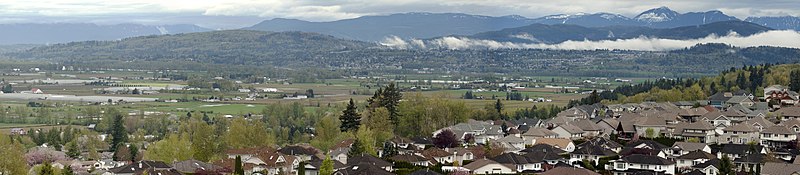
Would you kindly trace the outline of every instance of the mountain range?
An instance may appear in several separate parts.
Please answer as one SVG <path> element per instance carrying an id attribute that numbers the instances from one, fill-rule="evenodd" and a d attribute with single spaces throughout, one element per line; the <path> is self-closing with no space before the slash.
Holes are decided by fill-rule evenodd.
<path id="1" fill-rule="evenodd" d="M 58 23 L 46 24 L 27 23 L 23 24 L 0 24 L 0 45 L 19 44 L 49 44 L 91 40 L 116 40 L 130 37 L 150 35 L 172 34 L 211 31 L 210 29 L 204 28 L 194 25 L 178 24 L 180 25 L 166 25 L 156 26 L 152 25 L 130 24 L 102 25 L 87 23 Z"/>
<path id="2" fill-rule="evenodd" d="M 495 17 L 454 13 L 407 13 L 382 16 L 364 16 L 358 18 L 326 22 L 313 22 L 291 19 L 277 19 L 267 20 L 246 29 L 268 31 L 298 31 L 322 33 L 342 38 L 366 41 L 382 41 L 388 37 L 395 36 L 402 38 L 427 38 L 451 35 L 471 35 L 491 31 L 527 26 L 533 24 L 569 24 L 588 27 L 635 26 L 662 29 L 701 25 L 724 21 L 741 21 L 735 17 L 727 15 L 720 11 L 715 10 L 704 12 L 679 13 L 666 7 L 660 7 L 645 11 L 631 18 L 619 14 L 605 13 L 599 13 L 591 14 L 581 13 L 569 15 L 565 14 L 551 15 L 533 19 L 520 16 L 509 16 Z M 748 22 L 753 22 L 766 27 L 777 29 L 791 29 L 800 27 L 796 22 L 798 18 L 794 17 L 786 17 L 786 19 L 772 20 L 774 18 L 748 18 Z M 794 19 L 795 23 L 782 22 Z"/>
<path id="3" fill-rule="evenodd" d="M 497 31 L 484 32 L 468 36 L 457 36 L 460 37 L 474 39 L 491 40 L 504 42 L 525 43 L 541 43 L 550 44 L 559 43 L 570 40 L 574 41 L 591 40 L 610 40 L 635 38 L 643 36 L 653 38 L 675 39 L 679 40 L 703 38 L 713 34 L 719 36 L 723 36 L 727 35 L 731 32 L 735 32 L 741 36 L 748 36 L 754 34 L 771 30 L 770 28 L 765 27 L 752 23 L 741 21 L 721 21 L 702 25 L 661 29 L 638 26 L 618 26 L 596 27 L 585 27 L 577 25 L 567 24 L 556 24 L 552 25 L 540 24 L 534 24 L 526 26 L 514 28 L 509 28 Z"/>

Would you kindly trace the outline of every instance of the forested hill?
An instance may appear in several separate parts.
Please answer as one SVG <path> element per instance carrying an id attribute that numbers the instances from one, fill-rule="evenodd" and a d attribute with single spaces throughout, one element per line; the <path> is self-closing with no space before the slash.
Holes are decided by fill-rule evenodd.
<path id="1" fill-rule="evenodd" d="M 315 53 L 338 52 L 376 46 L 376 44 L 335 38 L 331 36 L 313 33 L 297 32 L 270 32 L 238 30 L 207 32 L 170 35 L 137 37 L 114 41 L 92 41 L 76 42 L 39 47 L 22 52 L 8 53 L 9 56 L 20 58 L 37 58 L 61 60 L 89 61 L 94 60 L 155 61 L 174 61 L 178 60 L 211 63 L 253 65 L 269 64 L 279 66 L 287 61 L 303 61 L 294 59 L 301 59 Z"/>

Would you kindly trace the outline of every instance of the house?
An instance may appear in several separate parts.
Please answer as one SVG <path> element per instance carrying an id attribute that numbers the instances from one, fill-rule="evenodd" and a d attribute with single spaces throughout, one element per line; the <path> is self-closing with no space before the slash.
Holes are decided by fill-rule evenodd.
<path id="1" fill-rule="evenodd" d="M 611 161 L 605 168 L 608 169 L 615 175 L 630 175 L 637 174 L 641 172 L 647 172 L 669 174 L 675 174 L 675 162 L 669 160 L 661 157 L 649 155 L 643 155 L 636 154 L 632 155 L 626 156 L 620 159 Z"/>
<path id="2" fill-rule="evenodd" d="M 524 156 L 530 159 L 535 160 L 540 160 L 544 163 L 551 165 L 555 165 L 559 163 L 566 163 L 567 159 L 561 156 L 561 154 L 565 154 L 566 152 L 558 148 L 548 145 L 542 144 L 538 144 L 521 151 Z"/>
<path id="3" fill-rule="evenodd" d="M 727 143 L 742 144 L 746 144 L 751 142 L 755 142 L 759 143 L 760 137 L 759 130 L 751 124 L 747 122 L 741 122 L 743 123 L 736 124 L 732 126 L 724 128 L 722 134 L 717 142 L 718 143 Z"/>
<path id="4" fill-rule="evenodd" d="M 732 159 L 741 158 L 747 155 L 752 154 L 765 154 L 767 153 L 767 149 L 759 145 L 736 144 L 722 144 L 722 148 L 716 152 L 718 158 L 722 158 L 723 156 L 727 156 L 731 158 Z M 750 151 L 752 150 L 750 149 L 754 150 L 756 151 Z"/>
<path id="5" fill-rule="evenodd" d="M 719 175 L 721 167 L 721 160 L 719 159 L 712 159 L 696 165 L 691 166 L 692 171 L 686 174 L 690 174 L 692 173 L 700 175 Z"/>
<path id="6" fill-rule="evenodd" d="M 556 167 L 554 168 L 542 173 L 538 173 L 541 175 L 600 175 L 600 174 L 590 170 L 582 168 L 570 167 Z"/>
<path id="7" fill-rule="evenodd" d="M 440 173 L 436 172 L 429 169 L 422 169 L 415 171 L 407 175 L 443 175 Z"/>
<path id="8" fill-rule="evenodd" d="M 701 164 L 706 162 L 707 161 L 717 158 L 716 156 L 710 153 L 699 150 L 695 150 L 688 153 L 675 158 L 677 168 L 681 169 L 682 168 L 689 168 L 695 165 Z"/>
<path id="9" fill-rule="evenodd" d="M 670 147 L 664 145 L 652 140 L 637 140 L 639 141 L 630 142 L 622 149 L 621 154 L 625 155 L 634 154 L 642 154 L 658 156 L 663 158 L 667 158 L 667 151 Z"/>
<path id="10" fill-rule="evenodd" d="M 659 117 L 651 116 L 653 117 L 645 117 L 633 123 L 634 127 L 634 129 L 637 135 L 652 138 L 657 137 L 662 135 L 663 134 L 661 133 L 666 131 L 666 119 Z M 652 132 L 652 135 L 648 135 L 648 132 Z"/>
<path id="11" fill-rule="evenodd" d="M 305 163 L 305 174 L 308 175 L 320 175 L 319 171 L 322 165 L 323 159 L 321 159 L 317 157 L 313 157 L 306 165 Z M 339 170 L 345 167 L 345 165 L 337 161 L 333 161 L 333 165 L 334 171 Z"/>
<path id="12" fill-rule="evenodd" d="M 780 85 L 773 85 L 766 88 L 764 88 L 764 97 L 766 102 L 777 101 L 775 100 L 780 101 L 779 105 L 784 106 L 788 106 L 797 104 L 798 100 L 800 97 L 797 92 L 788 90 L 788 88 Z M 781 106 L 777 106 L 778 108 Z"/>
<path id="13" fill-rule="evenodd" d="M 511 135 L 506 136 L 500 139 L 496 140 L 496 144 L 497 143 L 507 151 L 505 152 L 517 152 L 525 148 L 525 142 L 522 138 Z"/>
<path id="14" fill-rule="evenodd" d="M 678 115 L 688 121 L 693 122 L 697 121 L 697 120 L 699 117 L 704 115 L 709 112 L 706 108 L 700 107 L 696 107 L 698 108 L 692 108 L 680 110 L 679 111 Z"/>
<path id="15" fill-rule="evenodd" d="M 774 126 L 766 128 L 761 132 L 761 144 L 769 147 L 773 147 L 778 148 L 783 147 L 789 144 L 797 139 L 797 133 L 787 127 L 783 125 L 774 125 Z"/>
<path id="16" fill-rule="evenodd" d="M 597 144 L 590 142 L 585 142 L 575 147 L 577 147 L 574 151 L 570 153 L 570 158 L 569 162 L 574 162 L 578 161 L 587 160 L 592 161 L 596 163 L 602 158 L 612 157 L 617 155 L 617 152 Z"/>
<path id="17" fill-rule="evenodd" d="M 134 173 L 134 175 L 184 175 L 182 174 L 176 170 L 172 169 L 163 170 L 147 169 L 143 169 L 145 170 L 141 170 Z"/>
<path id="18" fill-rule="evenodd" d="M 455 134 L 457 138 L 461 140 L 465 139 L 468 135 L 472 135 L 475 139 L 475 143 L 483 143 L 488 141 L 484 135 L 492 128 L 492 124 L 487 122 L 472 120 L 467 121 L 469 122 L 463 123 L 459 123 L 455 125 L 437 130 L 432 133 L 432 136 L 436 136 L 439 133 L 445 130 L 450 130 Z M 503 133 L 497 129 L 501 134 Z"/>
<path id="19" fill-rule="evenodd" d="M 689 139 L 693 138 L 698 139 L 702 143 L 713 143 L 717 141 L 716 136 L 715 127 L 708 122 L 704 121 L 699 121 L 695 122 L 689 123 L 676 126 L 674 131 L 673 136 L 679 139 Z"/>
<path id="20" fill-rule="evenodd" d="M 522 134 L 522 138 L 527 141 L 530 141 L 530 143 L 525 143 L 528 145 L 533 145 L 535 140 L 539 138 L 554 138 L 558 137 L 558 133 L 556 133 L 552 131 L 545 128 L 539 127 L 534 127 L 536 128 L 531 128 L 526 132 Z"/>
<path id="21" fill-rule="evenodd" d="M 226 151 L 227 160 L 223 160 L 223 163 L 227 163 L 225 167 L 233 170 L 232 162 L 237 156 L 241 157 L 243 163 L 247 167 L 244 171 L 251 173 L 256 172 L 260 172 L 265 170 L 269 172 L 267 175 L 274 175 L 280 172 L 294 173 L 296 172 L 295 168 L 299 166 L 300 161 L 297 157 L 280 153 L 279 151 L 272 148 L 265 147 L 263 148 L 256 148 L 234 149 Z"/>
<path id="22" fill-rule="evenodd" d="M 551 146 L 562 150 L 566 152 L 573 152 L 575 149 L 575 145 L 572 141 L 568 139 L 552 138 L 539 138 L 534 141 L 534 146 L 538 145 L 542 145 L 542 144 Z"/>
<path id="23" fill-rule="evenodd" d="M 409 163 L 416 166 L 425 166 L 425 167 L 433 165 L 427 158 L 420 156 L 412 154 L 404 154 L 400 155 L 394 155 L 388 159 L 397 162 L 404 162 Z"/>
<path id="24" fill-rule="evenodd" d="M 145 160 L 133 163 L 123 166 L 115 168 L 110 169 L 105 173 L 102 174 L 107 175 L 132 175 L 138 172 L 140 172 L 144 170 L 170 170 L 173 168 L 172 167 L 165 163 L 160 161 L 148 161 Z"/>
<path id="25" fill-rule="evenodd" d="M 187 160 L 179 162 L 173 163 L 172 167 L 176 170 L 181 173 L 188 174 L 200 174 L 201 172 L 205 173 L 209 173 L 224 174 L 232 173 L 232 170 L 218 165 L 211 164 L 196 160 Z"/>
<path id="26" fill-rule="evenodd" d="M 701 116 L 701 120 L 709 123 L 718 129 L 721 129 L 726 127 L 731 126 L 731 120 L 721 112 L 719 111 L 713 111 Z"/>
<path id="27" fill-rule="evenodd" d="M 617 127 L 618 127 L 620 122 L 617 119 L 613 118 L 606 118 L 599 120 L 596 124 L 602 129 L 601 132 L 602 133 L 609 135 L 614 134 L 618 134 L 616 133 Z"/>
<path id="28" fill-rule="evenodd" d="M 483 149 L 483 147 L 479 147 L 475 146 L 473 147 L 462 147 L 452 148 L 445 150 L 453 156 L 452 160 L 455 161 L 459 162 L 459 165 L 463 165 L 463 161 L 471 161 L 479 157 L 476 157 L 477 153 L 482 153 Z M 432 158 L 437 159 L 442 158 L 440 157 L 436 157 L 435 154 Z M 425 155 L 425 153 L 423 150 L 423 155 Z"/>
<path id="29" fill-rule="evenodd" d="M 712 149 L 706 144 L 705 143 L 683 142 L 675 142 L 671 148 L 669 149 L 669 153 L 672 157 L 676 157 L 687 154 L 690 152 L 695 151 L 702 151 L 708 153 L 712 153 Z"/>
<path id="30" fill-rule="evenodd" d="M 591 137 L 600 136 L 603 132 L 603 128 L 598 125 L 594 122 L 588 119 L 577 119 L 573 122 L 569 123 L 570 124 L 577 127 L 583 131 L 583 136 L 586 137 Z"/>
<path id="31" fill-rule="evenodd" d="M 505 164 L 501 164 L 493 160 L 487 159 L 479 159 L 471 163 L 463 166 L 464 168 L 469 169 L 471 174 L 482 174 L 486 175 L 491 174 L 516 174 L 516 168 L 512 165 Z"/>
<path id="32" fill-rule="evenodd" d="M 761 174 L 764 175 L 791 175 L 800 174 L 800 165 L 796 164 L 780 163 L 770 162 L 766 162 L 762 168 L 761 170 Z"/>
<path id="33" fill-rule="evenodd" d="M 755 103 L 750 97 L 746 96 L 733 96 L 735 97 L 731 97 L 727 102 L 726 100 L 726 105 L 729 106 L 741 105 L 747 107 L 752 107 L 754 104 Z"/>
<path id="34" fill-rule="evenodd" d="M 583 137 L 583 133 L 585 132 L 576 126 L 568 124 L 564 124 L 566 125 L 561 125 L 556 127 L 552 129 L 552 131 L 558 134 L 558 138 L 573 139 L 579 139 Z"/>
<path id="35" fill-rule="evenodd" d="M 718 92 L 708 98 L 709 103 L 708 104 L 716 108 L 720 109 L 727 108 L 727 103 L 731 98 L 736 97 L 740 97 L 738 96 L 745 97 L 752 99 L 752 94 L 750 94 L 743 90 L 738 90 L 740 91 L 732 92 Z"/>
<path id="36" fill-rule="evenodd" d="M 514 153 L 506 153 L 499 155 L 490 159 L 496 162 L 501 164 L 512 165 L 517 173 L 532 173 L 541 172 L 543 169 L 543 161 L 540 159 L 534 159 Z"/>
<path id="37" fill-rule="evenodd" d="M 425 157 L 425 158 L 432 159 L 437 163 L 442 164 L 449 164 L 456 160 L 456 154 L 458 153 L 451 153 L 442 149 L 434 147 L 435 148 L 430 148 L 423 151 L 422 151 L 421 155 Z M 468 152 L 466 153 L 470 153 L 472 152 Z"/>
<path id="38" fill-rule="evenodd" d="M 320 150 L 309 145 L 289 145 L 291 146 L 286 146 L 279 149 L 278 152 L 279 152 L 285 155 L 291 155 L 297 157 L 301 162 L 304 161 L 309 161 L 314 157 L 318 157 L 322 156 L 321 152 Z"/>
<path id="39" fill-rule="evenodd" d="M 41 89 L 37 88 L 33 88 L 29 91 L 33 94 L 43 94 L 43 91 Z"/>
<path id="40" fill-rule="evenodd" d="M 792 107 L 784 107 L 777 110 L 775 112 L 776 115 L 782 117 L 783 120 L 797 119 L 800 118 L 800 107 L 794 106 L 790 106 Z"/>
<path id="41" fill-rule="evenodd" d="M 377 165 L 371 164 L 367 162 L 363 162 L 363 163 L 354 164 L 340 169 L 334 172 L 333 175 L 394 175 L 394 173 L 392 173 Z"/>
<path id="42" fill-rule="evenodd" d="M 354 156 L 348 158 L 348 162 L 346 164 L 348 167 L 357 166 L 361 164 L 368 164 L 373 165 L 386 171 L 391 172 L 393 171 L 393 164 L 390 163 L 381 159 L 367 154 L 363 154 L 363 155 Z"/>
<path id="43" fill-rule="evenodd" d="M 621 113 L 618 119 L 619 123 L 617 127 L 614 128 L 616 128 L 616 132 L 617 134 L 620 139 L 628 140 L 634 138 L 634 137 L 638 137 L 636 133 L 635 123 L 639 121 L 644 119 L 644 116 L 641 115 L 637 113 L 624 112 L 626 113 Z"/>

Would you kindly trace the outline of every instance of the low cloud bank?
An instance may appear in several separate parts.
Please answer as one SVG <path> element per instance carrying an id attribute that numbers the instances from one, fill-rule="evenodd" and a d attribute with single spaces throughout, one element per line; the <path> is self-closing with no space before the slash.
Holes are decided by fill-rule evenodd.
<path id="1" fill-rule="evenodd" d="M 501 42 L 490 40 L 471 39 L 464 37 L 444 37 L 425 41 L 417 39 L 404 39 L 394 36 L 388 38 L 381 43 L 382 45 L 399 49 L 419 49 L 434 48 L 460 50 L 465 49 L 545 49 L 568 50 L 583 50 L 610 49 L 652 51 L 661 51 L 681 49 L 704 43 L 723 43 L 738 47 L 774 46 L 781 47 L 800 48 L 800 32 L 792 30 L 774 30 L 744 37 L 735 33 L 731 33 L 725 36 L 710 35 L 703 38 L 684 40 L 652 38 L 642 37 L 630 39 L 605 40 L 597 41 L 567 41 L 556 44 L 529 44 L 523 43 Z"/>

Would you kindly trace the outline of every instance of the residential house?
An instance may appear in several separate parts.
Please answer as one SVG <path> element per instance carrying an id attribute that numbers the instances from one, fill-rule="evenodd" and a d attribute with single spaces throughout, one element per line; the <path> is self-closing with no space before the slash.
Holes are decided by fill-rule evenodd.
<path id="1" fill-rule="evenodd" d="M 333 173 L 333 175 L 394 175 L 394 173 L 392 173 L 377 165 L 371 164 L 367 162 L 362 162 L 364 163 L 353 164 L 338 170 Z"/>
<path id="2" fill-rule="evenodd" d="M 656 173 L 661 174 L 675 174 L 675 169 L 676 165 L 675 162 L 669 160 L 661 157 L 649 155 L 643 155 L 636 154 L 632 155 L 626 156 L 620 159 L 611 161 L 609 165 L 606 166 L 606 169 L 609 169 L 615 175 L 629 175 L 638 174 L 642 172 Z"/>
<path id="3" fill-rule="evenodd" d="M 606 118 L 599 120 L 596 124 L 602 129 L 601 132 L 602 133 L 610 135 L 614 134 L 618 134 L 616 132 L 620 122 L 617 119 L 613 118 Z"/>
<path id="4" fill-rule="evenodd" d="M 397 162 L 404 162 L 409 163 L 416 166 L 423 166 L 425 167 L 434 165 L 432 164 L 430 160 L 424 157 L 418 155 L 410 154 L 403 154 L 399 155 L 395 155 L 389 158 L 391 160 Z M 368 162 L 364 162 L 362 163 L 366 163 Z"/>
<path id="5" fill-rule="evenodd" d="M 463 166 L 464 168 L 469 169 L 471 174 L 482 174 L 486 175 L 491 174 L 517 174 L 515 165 L 503 164 L 499 163 L 493 160 L 487 159 L 479 159 L 471 163 Z"/>
<path id="6" fill-rule="evenodd" d="M 774 126 L 766 128 L 761 132 L 761 144 L 769 147 L 773 147 L 777 148 L 786 146 L 791 142 L 797 140 L 797 133 L 787 127 L 783 125 L 774 125 Z"/>
<path id="7" fill-rule="evenodd" d="M 305 166 L 305 174 L 308 175 L 320 175 L 319 171 L 322 165 L 323 159 L 316 157 L 312 157 L 312 160 L 308 161 L 308 162 Z M 338 161 L 333 161 L 333 165 L 334 171 L 339 170 L 345 167 L 346 166 Z"/>
<path id="8" fill-rule="evenodd" d="M 678 115 L 688 121 L 692 122 L 696 122 L 699 117 L 704 115 L 709 112 L 706 108 L 702 107 L 696 107 L 698 108 L 693 108 L 681 110 L 680 109 Z"/>
<path id="9" fill-rule="evenodd" d="M 664 145 L 652 140 L 639 140 L 627 144 L 622 150 L 621 153 L 622 155 L 641 154 L 651 155 L 658 156 L 663 158 L 667 158 L 667 151 L 671 148 L 665 145 Z"/>
<path id="10" fill-rule="evenodd" d="M 698 139 L 702 143 L 714 143 L 717 141 L 716 136 L 715 127 L 708 122 L 704 121 L 695 122 L 684 124 L 676 126 L 673 136 L 679 139 L 689 139 L 693 138 Z"/>
<path id="11" fill-rule="evenodd" d="M 784 120 L 796 119 L 800 118 L 800 107 L 794 106 L 790 106 L 792 107 L 785 107 L 781 108 L 776 111 L 775 110 L 775 114 Z"/>
<path id="12" fill-rule="evenodd" d="M 741 106 L 751 107 L 753 106 L 755 102 L 749 97 L 747 96 L 735 96 L 726 101 L 726 105 L 728 106 L 743 105 Z"/>
<path id="13" fill-rule="evenodd" d="M 568 124 L 558 126 L 552 129 L 552 131 L 558 134 L 558 138 L 575 139 L 579 139 L 583 138 L 583 135 L 584 131 L 576 126 Z"/>
<path id="14" fill-rule="evenodd" d="M 435 161 L 435 163 L 444 164 L 449 164 L 457 160 L 457 152 L 455 153 L 451 153 L 447 151 L 437 148 L 433 147 L 435 148 L 430 148 L 423 151 L 422 151 L 421 155 L 425 157 L 426 158 L 431 159 Z M 471 155 L 471 152 L 466 152 L 466 151 L 463 153 L 470 153 Z"/>
<path id="15" fill-rule="evenodd" d="M 562 150 L 566 152 L 573 152 L 575 149 L 575 145 L 572 141 L 568 139 L 554 138 L 539 138 L 534 141 L 534 146 L 543 144 L 545 145 L 549 145 Z"/>
<path id="16" fill-rule="evenodd" d="M 578 145 L 574 151 L 570 153 L 570 162 L 574 162 L 578 161 L 587 160 L 595 162 L 600 162 L 598 161 L 602 158 L 616 156 L 618 153 L 601 145 L 597 144 L 593 142 L 585 142 Z"/>
<path id="17" fill-rule="evenodd" d="M 556 167 L 554 168 L 542 173 L 538 173 L 541 175 L 600 175 L 600 174 L 590 170 L 582 168 L 572 167 Z"/>
<path id="18" fill-rule="evenodd" d="M 517 137 L 513 135 L 509 135 L 507 136 L 502 138 L 495 141 L 498 144 L 505 149 L 506 152 L 517 152 L 525 148 L 525 140 L 519 137 Z"/>
<path id="19" fill-rule="evenodd" d="M 539 138 L 554 138 L 558 137 L 558 133 L 556 133 L 552 131 L 545 128 L 539 127 L 534 127 L 536 128 L 531 128 L 526 132 L 522 134 L 522 138 L 527 141 L 531 141 L 528 143 L 525 144 L 527 145 L 533 145 L 535 140 Z"/>
<path id="20" fill-rule="evenodd" d="M 443 175 L 440 173 L 436 172 L 429 169 L 422 169 L 415 171 L 407 175 Z"/>
<path id="21" fill-rule="evenodd" d="M 671 148 L 669 149 L 671 157 L 676 157 L 687 154 L 690 152 L 695 151 L 701 151 L 709 153 L 712 153 L 712 149 L 706 144 L 705 143 L 685 142 L 675 142 Z"/>
<path id="22" fill-rule="evenodd" d="M 603 128 L 598 125 L 594 122 L 588 119 L 577 119 L 573 122 L 569 123 L 569 124 L 577 127 L 583 131 L 582 136 L 585 137 L 591 137 L 600 136 L 603 132 Z"/>
<path id="23" fill-rule="evenodd" d="M 773 162 L 766 162 L 762 168 L 761 170 L 761 174 L 764 175 L 793 175 L 800 174 L 800 164 L 777 163 Z"/>
<path id="24" fill-rule="evenodd" d="M 695 150 L 688 153 L 675 158 L 677 168 L 682 169 L 687 169 L 692 167 L 693 166 L 704 163 L 707 161 L 717 158 L 716 156 L 710 153 L 699 150 Z"/>
<path id="25" fill-rule="evenodd" d="M 662 132 L 666 131 L 666 121 L 664 118 L 652 116 L 653 117 L 644 117 L 640 119 L 633 123 L 636 134 L 640 136 L 643 136 L 652 138 L 657 137 L 662 135 Z M 651 132 L 652 135 L 648 135 L 648 132 Z"/>
<path id="26" fill-rule="evenodd" d="M 767 153 L 767 149 L 759 145 L 736 144 L 722 144 L 722 145 L 721 149 L 716 151 L 715 154 L 716 152 L 718 158 L 722 158 L 723 156 L 727 156 L 733 159 L 741 158 L 747 155 L 752 154 L 765 154 Z M 714 150 L 712 150 L 712 155 L 714 152 Z M 750 151 L 752 150 L 750 149 L 754 150 L 756 151 Z"/>
<path id="27" fill-rule="evenodd" d="M 260 172 L 265 170 L 269 172 L 267 175 L 274 175 L 280 172 L 294 173 L 296 172 L 295 168 L 299 166 L 300 161 L 297 157 L 280 153 L 279 151 L 272 148 L 263 147 L 265 148 L 256 148 L 234 149 L 226 151 L 227 158 L 229 159 L 223 162 L 230 162 L 238 156 L 242 158 L 242 163 L 250 167 L 244 170 L 249 174 L 256 172 Z M 223 166 L 231 169 L 234 167 Z"/>
<path id="28" fill-rule="evenodd" d="M 709 123 L 718 129 L 727 128 L 725 127 L 731 126 L 731 120 L 720 111 L 713 111 L 701 116 L 701 120 Z"/>
<path id="29" fill-rule="evenodd" d="M 505 154 L 498 155 L 490 159 L 496 162 L 501 164 L 512 165 L 514 166 L 517 173 L 535 173 L 543 171 L 543 161 L 540 159 L 534 159 L 527 157 L 514 153 L 503 153 Z"/>
<path id="30" fill-rule="evenodd" d="M 551 165 L 555 165 L 559 163 L 559 162 L 566 163 L 567 159 L 561 156 L 563 154 L 568 153 L 554 146 L 543 144 L 538 144 L 521 151 L 525 157 L 534 160 L 540 160 L 544 163 Z"/>
<path id="31" fill-rule="evenodd" d="M 764 89 L 764 94 L 765 100 L 766 102 L 777 101 L 775 100 L 780 101 L 781 106 L 777 106 L 772 108 L 779 108 L 782 106 L 789 106 L 797 104 L 798 100 L 799 97 L 797 92 L 788 90 L 789 89 L 785 87 L 780 85 L 773 85 Z"/>
<path id="32" fill-rule="evenodd" d="M 291 155 L 297 157 L 301 162 L 304 161 L 309 161 L 314 157 L 321 157 L 322 155 L 320 150 L 310 145 L 304 144 L 306 145 L 292 145 L 283 147 L 278 150 L 281 153 L 285 155 Z"/>
<path id="33" fill-rule="evenodd" d="M 742 144 L 746 144 L 752 142 L 760 143 L 760 136 L 759 131 L 756 127 L 751 124 L 747 122 L 741 122 L 743 123 L 736 124 L 732 126 L 724 128 L 722 135 L 721 134 L 717 143 L 727 143 Z"/>
<path id="34" fill-rule="evenodd" d="M 700 175 L 719 175 L 721 167 L 721 160 L 719 159 L 712 159 L 699 164 L 691 166 L 692 171 L 689 173 L 686 174 L 692 174 L 692 173 Z"/>
<path id="35" fill-rule="evenodd" d="M 482 152 L 484 148 L 482 147 L 475 146 L 471 147 L 464 147 L 450 148 L 446 150 L 449 154 L 453 156 L 452 160 L 455 161 L 459 162 L 460 166 L 461 164 L 462 166 L 464 161 L 471 161 L 477 158 L 479 158 L 477 154 L 475 153 L 482 153 Z M 440 158 L 435 156 L 437 155 L 431 155 L 436 159 Z M 424 150 L 423 152 L 423 156 L 425 154 Z"/>
<path id="36" fill-rule="evenodd" d="M 457 138 L 461 140 L 465 139 L 468 135 L 472 135 L 475 139 L 475 143 L 483 143 L 488 140 L 484 135 L 492 128 L 492 124 L 487 122 L 472 120 L 470 120 L 465 123 L 459 123 L 455 125 L 448 127 L 440 129 L 432 133 L 432 136 L 436 136 L 439 133 L 445 130 L 449 130 L 456 134 Z M 500 132 L 502 135 L 502 131 L 498 128 L 495 128 L 496 132 Z"/>
<path id="37" fill-rule="evenodd" d="M 385 161 L 381 159 L 367 154 L 363 154 L 363 155 L 354 156 L 348 158 L 348 162 L 345 164 L 349 167 L 356 166 L 363 164 L 368 164 L 373 165 L 384 170 L 391 172 L 393 171 L 393 165 L 389 162 Z"/>
<path id="38" fill-rule="evenodd" d="M 619 138 L 624 140 L 628 140 L 638 136 L 636 133 L 635 124 L 639 121 L 644 119 L 644 116 L 641 115 L 637 113 L 633 113 L 625 112 L 627 113 L 622 113 L 617 120 L 619 121 L 619 126 L 616 127 L 616 132 Z"/>
<path id="39" fill-rule="evenodd" d="M 106 172 L 102 174 L 107 175 L 132 175 L 138 172 L 151 169 L 154 170 L 169 170 L 173 169 L 172 167 L 165 163 L 160 161 L 150 161 L 144 160 L 146 161 L 141 161 L 133 163 L 123 166 L 115 168 L 110 169 Z"/>
<path id="40" fill-rule="evenodd" d="M 214 174 L 225 174 L 232 173 L 232 170 L 224 167 L 191 159 L 193 160 L 187 160 L 179 162 L 173 163 L 172 167 L 176 170 L 181 173 L 188 174 L 199 174 L 203 173 Z"/>

